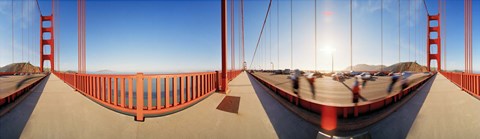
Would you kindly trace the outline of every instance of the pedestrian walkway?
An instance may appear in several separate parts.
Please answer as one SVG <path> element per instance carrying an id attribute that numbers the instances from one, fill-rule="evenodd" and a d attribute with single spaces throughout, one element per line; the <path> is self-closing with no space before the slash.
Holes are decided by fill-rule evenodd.
<path id="1" fill-rule="evenodd" d="M 159 117 L 146 118 L 145 122 L 136 122 L 132 117 L 115 112 L 93 102 L 67 85 L 53 74 L 40 84 L 29 97 L 11 112 L 0 118 L 0 128 L 1 138 L 93 138 L 243 138 L 291 138 L 295 137 L 306 138 L 315 138 L 318 131 L 316 127 L 297 117 L 273 99 L 255 82 L 250 79 L 247 74 L 243 73 L 229 83 L 231 91 L 228 95 L 215 93 L 197 104 L 176 113 Z M 240 97 L 238 113 L 225 112 L 216 108 L 226 96 Z"/>
<path id="2" fill-rule="evenodd" d="M 480 138 L 479 128 L 480 130 L 480 101 L 463 91 L 452 83 L 441 74 L 437 74 L 434 82 L 426 98 L 409 131 L 407 138 L 433 138 L 437 139 L 442 138 L 448 139 L 455 138 Z"/>

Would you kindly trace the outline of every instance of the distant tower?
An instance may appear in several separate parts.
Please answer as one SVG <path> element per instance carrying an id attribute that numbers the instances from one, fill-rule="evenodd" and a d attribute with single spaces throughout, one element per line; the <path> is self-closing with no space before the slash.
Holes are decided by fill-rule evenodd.
<path id="1" fill-rule="evenodd" d="M 428 15 L 428 19 L 427 44 L 427 70 L 430 71 L 431 69 L 430 65 L 432 60 L 436 60 L 437 62 L 437 71 L 441 71 L 441 37 L 440 19 L 440 13 L 436 15 Z M 430 36 L 432 32 L 436 32 L 437 34 L 437 38 L 433 38 Z M 432 53 L 431 50 L 432 46 L 435 46 L 436 44 L 436 50 L 438 51 Z M 431 21 L 435 21 L 437 22 L 437 26 L 433 26 L 432 28 Z"/>
<path id="2" fill-rule="evenodd" d="M 54 23 L 53 25 L 54 18 L 53 14 L 49 16 L 41 16 L 40 25 L 40 71 L 43 72 L 44 72 L 44 61 L 48 60 L 49 62 L 50 60 L 50 70 L 51 72 L 55 71 L 54 66 L 55 68 L 54 56 L 55 52 L 54 37 Z M 45 49 L 44 49 L 48 44 L 49 46 L 50 52 L 49 54 L 45 54 Z M 45 33 L 50 33 L 50 39 L 47 40 L 45 39 L 44 38 Z M 50 26 L 49 27 L 44 25 L 45 22 L 50 22 Z"/>

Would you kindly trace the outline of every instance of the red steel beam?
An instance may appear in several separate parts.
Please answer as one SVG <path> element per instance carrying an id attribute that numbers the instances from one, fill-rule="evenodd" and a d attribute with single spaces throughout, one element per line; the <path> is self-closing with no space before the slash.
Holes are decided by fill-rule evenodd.
<path id="1" fill-rule="evenodd" d="M 221 83 L 221 87 L 220 92 L 222 92 L 227 93 L 228 87 L 227 83 L 228 79 L 227 74 L 227 51 L 227 11 L 227 0 L 222 0 L 221 3 L 221 34 L 222 44 L 221 49 L 222 57 L 221 55 L 222 61 L 222 71 L 221 76 L 222 78 Z"/>

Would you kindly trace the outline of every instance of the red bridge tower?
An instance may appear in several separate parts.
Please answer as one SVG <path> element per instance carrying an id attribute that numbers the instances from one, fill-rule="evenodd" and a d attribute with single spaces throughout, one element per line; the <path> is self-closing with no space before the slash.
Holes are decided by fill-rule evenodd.
<path id="1" fill-rule="evenodd" d="M 55 71 L 54 69 L 55 65 L 54 58 L 55 51 L 54 38 L 54 23 L 53 25 L 54 18 L 53 14 L 49 16 L 41 16 L 40 24 L 41 26 L 40 27 L 41 31 L 40 32 L 40 71 L 43 72 L 44 70 L 44 61 L 48 60 L 49 62 L 50 60 L 50 70 L 51 72 Z M 50 49 L 49 54 L 46 54 L 44 49 L 47 45 L 51 47 L 48 48 Z M 50 33 L 50 39 L 44 39 L 45 32 L 46 33 Z M 50 22 L 50 26 L 49 27 L 44 25 L 45 21 Z"/>
<path id="2" fill-rule="evenodd" d="M 441 34 L 440 27 L 440 14 L 436 14 L 438 15 L 428 15 L 428 19 L 427 44 L 427 70 L 430 71 L 431 69 L 430 65 L 432 60 L 436 60 L 437 62 L 437 71 L 441 71 L 441 37 L 440 32 Z M 437 38 L 432 38 L 431 34 L 432 32 L 436 32 L 437 34 Z M 431 22 L 432 21 L 437 21 L 437 26 L 432 27 Z M 436 46 L 436 53 L 434 52 L 433 54 L 431 51 L 432 46 Z"/>

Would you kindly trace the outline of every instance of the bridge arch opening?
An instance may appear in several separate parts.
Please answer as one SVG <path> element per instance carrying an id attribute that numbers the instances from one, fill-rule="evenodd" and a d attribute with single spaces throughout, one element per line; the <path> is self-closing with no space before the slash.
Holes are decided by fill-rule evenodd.
<path id="1" fill-rule="evenodd" d="M 48 28 L 52 27 L 52 25 L 51 21 L 42 21 L 43 28 Z"/>
<path id="2" fill-rule="evenodd" d="M 51 61 L 49 60 L 45 60 L 41 63 L 44 65 L 42 69 L 40 69 L 44 71 L 42 72 L 51 72 L 52 69 L 51 69 L 47 67 L 51 67 Z"/>
<path id="3" fill-rule="evenodd" d="M 430 47 L 430 54 L 438 54 L 438 45 L 436 44 L 431 44 Z"/>
<path id="4" fill-rule="evenodd" d="M 42 39 L 45 40 L 51 40 L 52 37 L 50 32 L 43 32 L 42 38 L 43 37 Z"/>
<path id="5" fill-rule="evenodd" d="M 438 37 L 438 32 L 430 32 L 430 39 L 437 39 Z"/>
<path id="6" fill-rule="evenodd" d="M 431 69 L 429 70 L 433 71 L 437 71 L 438 63 L 437 65 L 438 61 L 435 59 L 433 59 L 429 61 L 430 65 L 430 66 Z"/>
<path id="7" fill-rule="evenodd" d="M 435 27 L 438 26 L 438 20 L 430 20 L 429 23 L 431 27 Z"/>
<path id="8" fill-rule="evenodd" d="M 44 45 L 43 47 L 43 51 L 44 55 L 50 55 L 51 53 L 51 46 L 49 45 Z"/>

